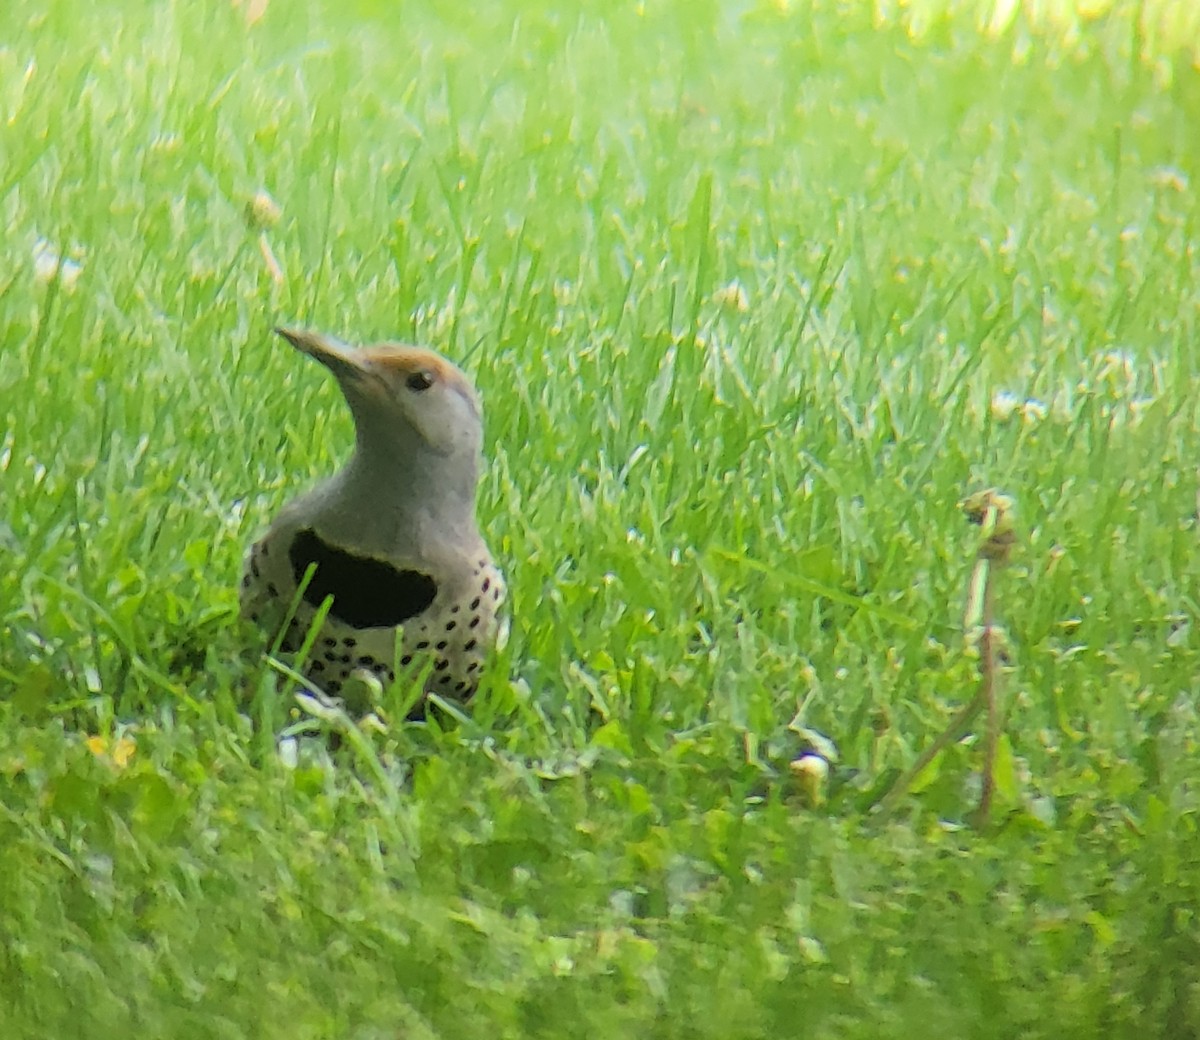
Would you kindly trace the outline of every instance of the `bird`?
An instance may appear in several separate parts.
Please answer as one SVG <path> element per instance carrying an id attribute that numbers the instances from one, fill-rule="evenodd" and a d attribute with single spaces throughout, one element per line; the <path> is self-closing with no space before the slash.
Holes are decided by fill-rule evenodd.
<path id="1" fill-rule="evenodd" d="M 477 486 L 482 465 L 482 410 L 476 390 L 463 371 L 434 350 L 391 342 L 358 348 L 316 331 L 282 327 L 274 331 L 300 352 L 320 362 L 333 374 L 351 412 L 356 434 L 354 451 L 340 470 L 282 507 L 263 535 L 251 544 L 244 560 L 239 597 L 241 616 L 275 638 L 284 652 L 298 652 L 327 600 L 329 605 L 301 673 L 325 695 L 336 698 L 350 678 L 363 670 L 387 687 L 398 674 L 426 674 L 423 691 L 464 703 L 474 694 L 499 627 L 507 586 L 479 530 L 476 515 Z M 413 716 L 423 715 L 425 697 L 419 698 Z"/>

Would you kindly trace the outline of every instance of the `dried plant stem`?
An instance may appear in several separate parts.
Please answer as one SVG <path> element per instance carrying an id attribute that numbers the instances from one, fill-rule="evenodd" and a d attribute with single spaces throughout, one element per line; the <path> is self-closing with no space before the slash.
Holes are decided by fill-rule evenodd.
<path id="1" fill-rule="evenodd" d="M 877 811 L 881 813 L 890 812 L 907 791 L 913 781 L 945 747 L 961 738 L 965 734 L 974 718 L 986 704 L 986 691 L 982 688 L 974 699 L 958 712 L 939 736 L 923 751 L 914 764 L 899 777 L 877 805 Z"/>
<path id="2" fill-rule="evenodd" d="M 987 727 L 985 735 L 980 801 L 977 812 L 977 823 L 984 824 L 988 823 L 994 791 L 994 767 L 999 737 L 999 716 L 997 704 L 997 683 L 995 658 L 994 605 L 994 568 L 989 567 L 984 579 L 982 628 L 980 636 L 980 690 L 975 701 L 982 700 L 987 710 Z"/>
<path id="3" fill-rule="evenodd" d="M 1014 540 L 1011 499 L 994 491 L 986 491 L 973 496 L 962 504 L 969 520 L 982 526 L 984 536 L 978 548 L 968 587 L 967 602 L 964 614 L 964 630 L 968 638 L 977 633 L 980 659 L 980 679 L 978 691 L 969 703 L 957 712 L 943 731 L 918 757 L 915 763 L 900 775 L 877 805 L 877 812 L 885 814 L 891 811 L 908 790 L 915 779 L 945 747 L 961 738 L 980 711 L 987 709 L 987 726 L 984 738 L 980 801 L 975 817 L 977 824 L 987 824 L 995 791 L 994 768 L 999 739 L 999 715 L 997 699 L 997 670 L 996 659 L 998 635 L 995 626 L 995 582 L 998 569 L 1007 563 Z"/>

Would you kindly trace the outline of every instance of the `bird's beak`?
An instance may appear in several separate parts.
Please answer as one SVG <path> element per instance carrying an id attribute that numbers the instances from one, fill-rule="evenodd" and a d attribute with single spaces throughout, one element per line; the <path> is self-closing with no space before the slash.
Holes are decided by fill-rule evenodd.
<path id="1" fill-rule="evenodd" d="M 337 340 L 317 332 L 283 327 L 277 327 L 274 331 L 298 350 L 319 361 L 332 371 L 339 381 L 361 377 L 364 373 L 363 360 L 357 350 Z"/>

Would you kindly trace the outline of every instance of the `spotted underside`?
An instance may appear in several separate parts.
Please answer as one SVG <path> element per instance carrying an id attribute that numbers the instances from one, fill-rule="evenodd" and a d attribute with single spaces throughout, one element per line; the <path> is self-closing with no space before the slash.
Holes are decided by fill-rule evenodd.
<path id="1" fill-rule="evenodd" d="M 307 527 L 282 544 L 268 535 L 252 546 L 245 562 L 240 595 L 243 616 L 277 636 L 282 630 L 281 649 L 289 654 L 299 651 L 323 603 L 332 596 L 331 606 L 301 671 L 328 695 L 338 696 L 345 681 L 361 668 L 387 686 L 396 679 L 396 668 L 415 674 L 429 667 L 425 691 L 464 701 L 475 691 L 486 653 L 495 636 L 497 610 L 506 591 L 499 572 L 485 555 L 465 562 L 461 569 L 468 578 L 453 588 L 438 582 L 435 575 L 352 554 L 329 544 Z M 285 616 L 311 567 L 312 573 L 289 622 Z"/>

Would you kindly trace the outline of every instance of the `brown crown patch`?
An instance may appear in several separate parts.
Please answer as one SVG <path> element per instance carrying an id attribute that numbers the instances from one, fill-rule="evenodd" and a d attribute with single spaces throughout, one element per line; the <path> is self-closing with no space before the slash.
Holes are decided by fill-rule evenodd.
<path id="1" fill-rule="evenodd" d="M 465 394 L 473 402 L 476 398 L 475 390 L 465 373 L 450 361 L 434 351 L 425 348 L 398 344 L 387 343 L 364 348 L 361 352 L 370 363 L 384 372 L 402 377 L 421 372 L 429 374 L 435 381 L 456 389 Z"/>

